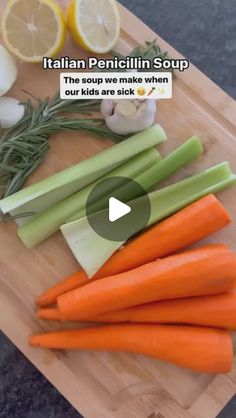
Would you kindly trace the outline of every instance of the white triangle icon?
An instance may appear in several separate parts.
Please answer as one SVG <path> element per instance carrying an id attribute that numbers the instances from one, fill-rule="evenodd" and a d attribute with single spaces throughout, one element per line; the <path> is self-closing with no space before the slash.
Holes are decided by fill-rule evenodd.
<path id="1" fill-rule="evenodd" d="M 109 221 L 112 222 L 113 222 L 121 218 L 127 214 L 131 212 L 131 207 L 125 204 L 117 199 L 113 197 L 112 196 L 109 200 Z"/>

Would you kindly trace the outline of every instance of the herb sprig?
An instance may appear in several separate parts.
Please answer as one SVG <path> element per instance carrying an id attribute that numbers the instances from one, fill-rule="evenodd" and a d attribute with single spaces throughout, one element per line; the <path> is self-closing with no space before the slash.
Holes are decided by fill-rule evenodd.
<path id="1" fill-rule="evenodd" d="M 170 58 L 168 57 L 168 53 L 167 51 L 163 51 L 159 45 L 156 39 L 155 38 L 152 42 L 146 41 L 144 46 L 139 46 L 133 49 L 128 56 L 131 57 L 141 57 L 144 59 L 148 59 L 152 61 L 154 58 L 158 57 L 162 59 L 162 60 Z M 112 51 L 112 55 L 121 58 L 121 59 L 126 57 L 120 54 L 115 51 Z M 153 67 L 152 70 L 153 72 Z"/>
<path id="2" fill-rule="evenodd" d="M 101 137 L 107 137 L 116 142 L 120 141 L 124 138 L 106 129 L 103 118 L 91 118 L 91 117 L 72 119 L 62 113 L 77 113 L 89 116 L 94 112 L 99 110 L 100 100 L 61 100 L 58 93 L 51 99 L 47 98 L 44 100 L 37 98 L 26 92 L 32 97 L 27 102 L 22 103 L 25 107 L 25 114 L 22 120 L 14 127 L 6 132 L 0 131 L 0 197 L 6 197 L 21 189 L 26 180 L 29 176 L 42 162 L 46 154 L 50 147 L 49 136 L 60 131 L 82 131 L 97 135 Z M 32 99 L 36 101 L 36 108 L 33 104 Z"/>
<path id="3" fill-rule="evenodd" d="M 163 60 L 168 59 L 170 58 L 167 51 L 163 51 L 159 45 L 156 39 L 152 40 L 154 41 L 146 41 L 144 45 L 135 47 L 127 56 L 123 55 L 116 51 L 112 51 L 112 55 L 113 57 L 117 57 L 120 59 L 124 59 L 128 57 L 140 57 L 143 59 L 149 59 L 152 63 L 152 65 L 150 69 L 144 71 L 146 72 L 150 71 L 151 72 L 157 71 L 153 65 L 153 61 L 155 57 L 160 58 Z M 110 69 L 106 71 L 110 71 L 121 72 L 124 70 L 112 70 Z M 174 70 L 169 69 L 168 71 L 172 71 L 174 74 Z M 166 71 L 168 70 L 162 69 L 162 71 Z M 140 72 L 143 70 L 136 70 Z M 104 71 L 106 70 L 101 70 Z"/>
<path id="4" fill-rule="evenodd" d="M 129 57 L 139 57 L 143 59 L 148 59 L 150 60 L 152 65 L 151 65 L 150 69 L 145 69 L 145 72 L 154 72 L 158 70 L 154 67 L 154 66 L 153 62 L 154 58 L 161 58 L 161 60 L 170 59 L 170 58 L 167 51 L 163 51 L 158 43 L 156 39 L 155 38 L 152 42 L 146 41 L 144 45 L 140 46 L 138 46 L 131 51 L 128 55 L 123 55 L 116 51 L 111 51 L 111 54 L 113 58 L 125 59 Z M 117 69 L 111 70 L 113 69 L 103 69 L 102 71 L 105 72 L 119 72 L 125 71 L 121 69 Z M 174 74 L 174 70 L 170 69 L 167 70 L 163 68 L 161 71 L 170 71 Z M 98 67 L 96 67 L 96 71 L 101 71 Z M 138 72 L 142 72 L 142 70 L 137 70 Z"/>

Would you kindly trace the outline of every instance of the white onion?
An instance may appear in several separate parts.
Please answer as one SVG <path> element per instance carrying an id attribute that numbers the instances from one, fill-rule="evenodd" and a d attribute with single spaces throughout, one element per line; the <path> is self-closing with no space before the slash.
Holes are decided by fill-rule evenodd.
<path id="1" fill-rule="evenodd" d="M 3 128 L 7 129 L 12 127 L 18 123 L 22 118 L 24 114 L 25 110 L 24 105 L 21 105 L 19 101 L 17 99 L 9 97 L 1 97 L 0 100 L 0 127 Z"/>
<path id="2" fill-rule="evenodd" d="M 0 96 L 2 96 L 8 92 L 12 86 L 16 79 L 17 75 L 17 68 L 16 64 L 14 60 L 7 50 L 0 44 Z"/>

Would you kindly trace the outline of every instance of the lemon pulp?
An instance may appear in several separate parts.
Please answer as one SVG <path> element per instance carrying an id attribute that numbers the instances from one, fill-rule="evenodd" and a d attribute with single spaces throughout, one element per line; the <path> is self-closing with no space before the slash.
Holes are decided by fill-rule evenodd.
<path id="1" fill-rule="evenodd" d="M 82 47 L 90 51 L 97 53 L 105 53 L 110 51 L 114 46 L 118 39 L 120 31 L 120 18 L 118 8 L 115 0 L 73 0 L 68 8 L 67 23 L 68 27 L 75 41 Z"/>
<path id="2" fill-rule="evenodd" d="M 51 0 L 10 0 L 7 4 L 2 17 L 2 28 L 3 40 L 10 51 L 19 58 L 28 62 L 40 62 L 44 56 L 56 56 L 61 49 L 64 43 L 66 30 L 63 14 L 60 8 Z"/>

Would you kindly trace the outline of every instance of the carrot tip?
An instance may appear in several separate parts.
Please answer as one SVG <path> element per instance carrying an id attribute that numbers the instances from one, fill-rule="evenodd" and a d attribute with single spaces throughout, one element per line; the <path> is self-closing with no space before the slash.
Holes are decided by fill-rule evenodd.
<path id="1" fill-rule="evenodd" d="M 29 339 L 29 344 L 32 346 L 38 346 L 39 345 L 35 339 L 35 336 L 30 336 Z"/>
<path id="2" fill-rule="evenodd" d="M 40 307 L 45 306 L 45 302 L 43 296 L 38 296 L 40 297 L 35 298 L 35 304 Z"/>
<path id="3" fill-rule="evenodd" d="M 45 319 L 44 316 L 43 311 L 45 310 L 41 309 L 38 309 L 36 312 L 36 316 L 40 319 Z"/>
<path id="4" fill-rule="evenodd" d="M 37 310 L 36 314 L 39 319 L 48 320 L 56 321 L 60 321 L 61 319 L 60 313 L 58 309 L 56 308 L 42 308 Z"/>

